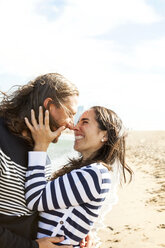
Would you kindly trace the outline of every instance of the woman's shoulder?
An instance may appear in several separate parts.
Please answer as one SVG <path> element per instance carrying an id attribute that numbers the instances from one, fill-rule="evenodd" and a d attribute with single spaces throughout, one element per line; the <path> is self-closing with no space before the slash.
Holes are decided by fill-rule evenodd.
<path id="1" fill-rule="evenodd" d="M 110 176 L 109 170 L 107 168 L 103 163 L 99 162 L 94 162 L 96 163 L 92 163 L 81 168 L 81 169 L 86 171 L 91 170 L 95 172 L 96 174 L 103 175 L 108 174 Z"/>
<path id="2" fill-rule="evenodd" d="M 108 171 L 107 167 L 101 162 L 95 162 L 90 164 L 86 166 L 83 167 L 91 168 L 102 169 L 106 171 Z"/>

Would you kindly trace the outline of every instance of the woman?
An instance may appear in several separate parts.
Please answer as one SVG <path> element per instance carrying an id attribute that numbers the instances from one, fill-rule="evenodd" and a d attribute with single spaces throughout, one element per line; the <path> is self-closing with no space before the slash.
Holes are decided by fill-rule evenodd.
<path id="1" fill-rule="evenodd" d="M 43 113 L 41 107 L 39 113 L 39 124 L 37 123 L 33 110 L 31 115 L 32 125 L 25 117 L 25 121 L 32 134 L 34 141 L 34 151 L 29 153 L 29 164 L 28 171 L 26 175 L 26 192 L 27 206 L 31 209 L 40 211 L 40 217 L 38 227 L 38 237 L 53 236 L 64 236 L 64 241 L 60 244 L 72 245 L 77 248 L 80 247 L 79 243 L 87 234 L 98 217 L 101 207 L 108 193 L 111 189 L 111 177 L 109 172 L 114 164 L 122 168 L 124 181 L 125 179 L 125 169 L 129 172 L 131 177 L 132 171 L 125 163 L 125 134 L 122 122 L 114 112 L 103 107 L 96 106 L 83 113 L 74 129 L 75 137 L 74 149 L 80 153 L 80 157 L 76 159 L 72 159 L 67 165 L 55 173 L 51 181 L 47 182 L 45 178 L 44 171 L 46 160 L 46 152 L 50 143 L 55 137 L 56 133 L 51 131 L 49 127 L 49 115 L 48 111 L 45 112 L 44 125 L 43 122 Z"/>

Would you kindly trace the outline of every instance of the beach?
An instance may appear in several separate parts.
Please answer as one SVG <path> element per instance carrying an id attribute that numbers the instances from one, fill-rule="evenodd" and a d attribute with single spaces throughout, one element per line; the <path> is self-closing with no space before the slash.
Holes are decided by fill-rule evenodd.
<path id="1" fill-rule="evenodd" d="M 98 235 L 102 242 L 101 248 L 160 248 L 165 247 L 165 166 L 165 131 L 135 131 L 128 133 L 126 145 L 126 162 L 134 172 L 132 182 L 119 187 L 118 192 L 118 203 L 112 207 L 112 210 L 106 215 L 104 223 L 106 227 L 99 230 Z M 49 150 L 50 156 L 55 162 L 57 169 L 59 165 L 64 164 L 68 156 L 73 157 L 74 156 L 73 145 L 74 136 L 66 134 L 68 135 L 63 135 L 57 144 L 52 144 Z"/>
<path id="2" fill-rule="evenodd" d="M 118 193 L 119 201 L 106 216 L 104 222 L 106 227 L 100 230 L 98 234 L 102 242 L 101 248 L 160 248 L 165 247 L 165 168 L 165 131 L 138 131 L 134 132 L 130 132 L 127 139 L 126 162 L 131 167 L 134 172 L 133 179 L 131 183 L 119 187 Z"/>

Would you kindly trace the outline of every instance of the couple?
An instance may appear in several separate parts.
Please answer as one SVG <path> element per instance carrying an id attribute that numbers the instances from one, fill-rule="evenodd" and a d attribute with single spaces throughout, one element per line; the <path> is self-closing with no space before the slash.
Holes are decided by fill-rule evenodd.
<path id="1" fill-rule="evenodd" d="M 122 169 L 124 179 L 126 169 L 131 175 L 131 170 L 125 165 L 125 135 L 121 120 L 117 116 L 114 112 L 103 107 L 93 107 L 84 113 L 74 128 L 73 119 L 77 111 L 78 91 L 75 86 L 60 74 L 50 73 L 39 77 L 19 89 L 9 96 L 5 95 L 0 105 L 0 156 L 1 158 L 0 167 L 0 240 L 1 248 L 30 248 L 34 247 L 45 248 L 51 248 L 61 246 L 65 248 L 70 247 L 79 247 L 83 246 L 91 248 L 93 241 L 90 236 L 89 231 L 99 214 L 99 210 L 104 202 L 106 196 L 111 189 L 111 180 L 110 173 L 113 165 L 119 165 Z M 61 132 L 66 128 L 74 130 L 75 136 L 75 141 L 74 148 L 81 154 L 79 158 L 72 160 L 65 166 L 54 174 L 50 181 L 48 178 L 50 175 L 50 161 L 46 153 L 47 148 L 51 142 L 57 142 Z M 80 242 L 85 239 L 88 242 Z M 37 210 L 40 213 L 38 218 Z M 27 156 L 29 151 L 29 160 Z"/>

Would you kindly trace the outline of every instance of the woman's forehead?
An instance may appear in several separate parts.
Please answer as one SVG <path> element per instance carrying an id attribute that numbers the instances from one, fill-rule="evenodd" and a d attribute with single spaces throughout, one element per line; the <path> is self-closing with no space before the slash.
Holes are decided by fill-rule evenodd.
<path id="1" fill-rule="evenodd" d="M 88 109 L 90 110 L 86 110 L 80 117 L 80 119 L 84 118 L 88 118 L 89 119 L 94 118 L 94 113 L 93 109 Z"/>

